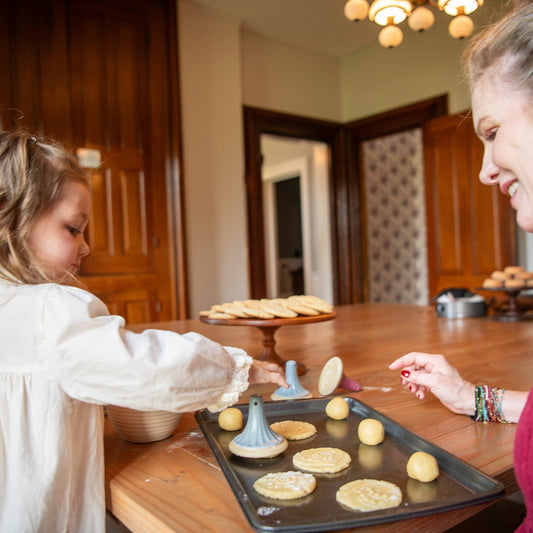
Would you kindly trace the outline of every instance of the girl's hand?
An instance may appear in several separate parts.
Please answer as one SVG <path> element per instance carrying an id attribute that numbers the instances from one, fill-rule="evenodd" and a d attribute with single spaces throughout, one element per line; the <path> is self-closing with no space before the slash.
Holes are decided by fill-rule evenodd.
<path id="1" fill-rule="evenodd" d="M 284 371 L 283 368 L 276 364 L 264 361 L 259 361 L 254 359 L 249 371 L 248 380 L 250 384 L 271 383 L 277 384 L 289 389 L 289 385 L 285 379 Z"/>
<path id="2" fill-rule="evenodd" d="M 438 397 L 441 402 L 452 411 L 460 414 L 473 415 L 475 411 L 475 388 L 473 384 L 464 380 L 456 369 L 449 364 L 443 355 L 412 352 L 394 361 L 388 368 L 401 370 L 401 376 L 402 384 L 409 386 L 409 390 L 415 394 L 419 399 L 423 399 L 428 390 Z"/>

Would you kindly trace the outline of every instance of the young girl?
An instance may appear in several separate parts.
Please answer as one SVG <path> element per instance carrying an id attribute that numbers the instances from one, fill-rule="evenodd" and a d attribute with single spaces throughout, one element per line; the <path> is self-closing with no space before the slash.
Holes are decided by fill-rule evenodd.
<path id="1" fill-rule="evenodd" d="M 89 248 L 84 238 L 91 205 L 88 179 L 73 157 L 60 147 L 36 139 L 25 133 L 2 133 L 0 137 L 0 337 L 2 341 L 0 358 L 0 531 L 10 533 L 37 532 L 105 532 L 103 437 L 103 404 L 115 404 L 142 410 L 190 411 L 205 407 L 218 410 L 234 403 L 250 383 L 270 382 L 288 387 L 279 366 L 255 361 L 240 349 L 224 347 L 194 332 L 183 335 L 161 330 L 149 330 L 136 334 L 124 328 L 124 319 L 111 315 L 99 299 L 76 286 L 76 273 Z"/>

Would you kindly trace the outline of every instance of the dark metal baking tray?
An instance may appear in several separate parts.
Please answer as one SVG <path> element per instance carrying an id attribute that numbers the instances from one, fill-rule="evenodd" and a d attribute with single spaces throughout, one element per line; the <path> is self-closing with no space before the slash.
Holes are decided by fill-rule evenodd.
<path id="1" fill-rule="evenodd" d="M 317 433 L 308 439 L 290 442 L 286 451 L 273 459 L 246 459 L 235 456 L 228 449 L 229 442 L 239 433 L 220 430 L 216 414 L 204 410 L 196 412 L 196 418 L 244 513 L 253 528 L 263 532 L 312 532 L 357 527 L 417 517 L 455 509 L 492 500 L 502 495 L 504 491 L 502 483 L 488 476 L 428 441 L 421 438 L 362 402 L 350 397 L 346 397 L 350 407 L 349 419 L 340 421 L 329 419 L 325 413 L 325 407 L 330 398 L 276 402 L 264 402 L 265 413 L 269 423 L 290 419 L 310 422 L 317 427 Z M 292 456 L 300 450 L 324 446 L 337 447 L 351 454 L 352 462 L 349 468 L 336 474 L 315 474 L 318 485 L 312 494 L 296 500 L 284 501 L 263 497 L 254 491 L 253 484 L 258 478 L 270 472 L 297 470 L 292 463 Z M 350 511 L 336 502 L 335 495 L 341 485 L 359 478 L 381 479 L 395 483 L 402 490 L 403 502 L 399 507 L 371 512 Z M 406 468 L 407 459 L 414 451 L 426 451 L 438 460 L 440 474 L 436 481 L 424 483 L 408 478 Z M 360 443 L 357 434 L 358 423 L 364 418 L 375 418 L 383 423 L 386 434 L 384 442 L 377 446 L 367 446 Z M 247 420 L 248 406 L 238 406 L 243 413 L 245 425 Z"/>

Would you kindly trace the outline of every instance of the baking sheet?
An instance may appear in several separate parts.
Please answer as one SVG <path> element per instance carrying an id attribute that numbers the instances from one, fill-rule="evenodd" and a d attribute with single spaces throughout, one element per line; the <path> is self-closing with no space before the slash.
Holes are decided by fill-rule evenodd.
<path id="1" fill-rule="evenodd" d="M 240 432 L 223 431 L 218 427 L 217 414 L 204 410 L 196 412 L 196 418 L 244 513 L 253 528 L 266 532 L 311 532 L 364 526 L 421 516 L 485 502 L 500 496 L 504 493 L 503 484 L 409 431 L 364 403 L 350 397 L 346 397 L 350 407 L 349 419 L 340 421 L 329 419 L 325 413 L 325 407 L 330 398 L 276 402 L 264 402 L 265 413 L 269 423 L 290 419 L 310 422 L 317 427 L 317 433 L 308 439 L 290 442 L 286 451 L 273 459 L 246 459 L 235 456 L 228 449 L 229 442 Z M 336 474 L 314 474 L 318 485 L 312 494 L 296 500 L 284 501 L 264 497 L 254 492 L 253 483 L 260 477 L 271 472 L 297 470 L 292 463 L 293 454 L 304 449 L 324 446 L 337 447 L 349 453 L 353 459 L 350 467 Z M 399 485 L 403 495 L 403 502 L 399 507 L 363 513 L 346 509 L 336 502 L 335 495 L 339 487 L 348 482 L 360 478 L 382 479 Z M 432 454 L 438 461 L 441 475 L 432 483 L 424 483 L 408 478 L 406 468 L 407 459 L 414 451 L 424 451 Z M 363 418 L 375 418 L 382 422 L 385 429 L 385 441 L 377 446 L 367 446 L 359 442 L 356 429 Z M 247 420 L 248 406 L 238 406 L 243 413 L 245 425 Z"/>

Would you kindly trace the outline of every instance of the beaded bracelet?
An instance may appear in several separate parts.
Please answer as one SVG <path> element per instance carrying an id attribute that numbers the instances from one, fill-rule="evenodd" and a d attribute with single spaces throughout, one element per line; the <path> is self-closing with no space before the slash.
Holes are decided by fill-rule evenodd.
<path id="1" fill-rule="evenodd" d="M 475 421 L 507 423 L 505 422 L 502 412 L 502 403 L 505 389 L 493 388 L 486 385 L 482 386 L 475 386 L 475 415 L 471 417 Z"/>

